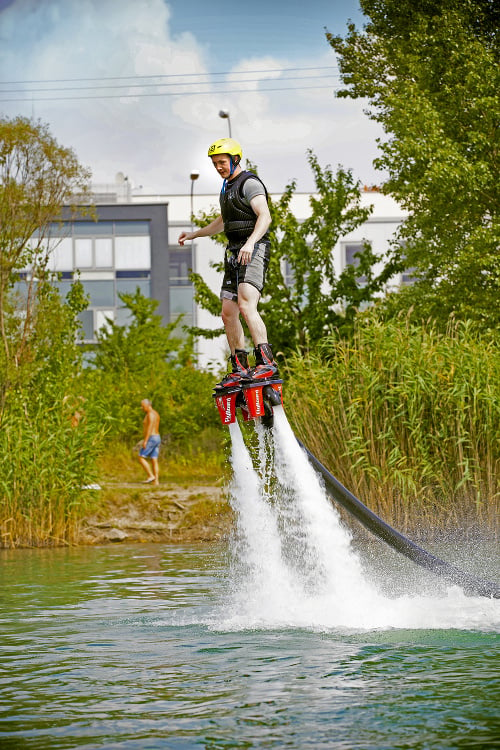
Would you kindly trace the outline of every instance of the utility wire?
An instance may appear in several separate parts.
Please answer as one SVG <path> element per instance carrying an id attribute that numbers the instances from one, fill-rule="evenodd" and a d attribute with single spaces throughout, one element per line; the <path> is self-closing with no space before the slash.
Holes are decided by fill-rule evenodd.
<path id="1" fill-rule="evenodd" d="M 281 87 L 269 87 L 258 89 L 234 89 L 203 91 L 171 92 L 147 93 L 119 94 L 101 94 L 78 96 L 56 96 L 37 98 L 30 96 L 23 98 L 0 98 L 0 102 L 33 102 L 56 101 L 82 100 L 126 98 L 160 97 L 175 96 L 194 96 L 245 93 L 261 93 L 285 91 L 292 91 L 320 89 L 329 89 L 335 92 L 337 90 L 331 87 L 332 85 L 303 86 Z"/>
<path id="2" fill-rule="evenodd" d="M 229 83 L 241 84 L 242 83 L 264 83 L 270 80 L 279 80 L 277 79 L 270 79 L 251 78 L 247 79 L 239 79 L 233 82 L 222 81 L 202 82 L 197 81 L 189 82 L 182 81 L 178 82 L 155 83 L 108 84 L 103 86 L 59 87 L 49 87 L 30 90 L 28 91 L 35 94 L 52 91 L 85 91 L 86 89 L 101 90 L 110 88 L 114 89 L 149 88 L 189 86 L 208 85 L 221 85 Z M 332 78 L 332 74 L 323 74 L 325 75 L 305 76 L 289 76 L 280 80 L 284 81 L 303 80 L 314 80 L 328 78 Z M 12 93 L 28 93 L 27 89 L 6 89 L 0 92 L 1 94 Z"/>
<path id="3" fill-rule="evenodd" d="M 231 71 L 208 73 L 190 73 L 168 74 L 118 76 L 108 77 L 104 76 L 98 77 L 72 78 L 28 80 L 6 81 L 0 82 L 0 85 L 14 85 L 27 84 L 50 83 L 61 83 L 72 82 L 118 80 L 132 80 L 162 78 L 178 78 L 198 76 L 216 76 L 239 75 L 248 74 L 252 75 L 266 73 L 280 73 L 301 71 L 324 70 L 338 70 L 338 66 L 318 66 L 316 67 L 295 67 L 289 68 L 236 71 Z"/>

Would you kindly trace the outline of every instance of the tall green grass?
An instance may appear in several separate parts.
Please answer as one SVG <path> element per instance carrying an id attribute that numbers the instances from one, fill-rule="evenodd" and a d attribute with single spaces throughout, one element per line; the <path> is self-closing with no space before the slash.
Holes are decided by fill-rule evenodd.
<path id="1" fill-rule="evenodd" d="M 0 431 L 0 546 L 5 547 L 30 546 L 55 546 L 72 543 L 77 535 L 79 521 L 90 509 L 95 501 L 95 493 L 84 488 L 96 480 L 96 456 L 101 448 L 104 428 L 100 415 L 91 409 L 82 407 L 79 398 L 66 399 L 62 393 L 49 406 L 44 399 L 37 399 L 36 392 L 18 391 L 15 398 L 11 398 L 4 411 Z M 72 419 L 78 405 L 83 416 L 77 426 Z"/>
<path id="2" fill-rule="evenodd" d="M 287 410 L 297 434 L 343 484 L 386 520 L 401 530 L 437 532 L 453 528 L 498 531 L 500 498 L 499 476 L 500 462 L 500 352 L 497 343 L 479 337 L 468 324 L 460 323 L 450 324 L 447 334 L 439 334 L 431 325 L 412 327 L 403 319 L 383 323 L 371 317 L 361 323 L 352 341 L 328 340 L 319 354 L 289 361 L 290 379 L 286 389 Z"/>

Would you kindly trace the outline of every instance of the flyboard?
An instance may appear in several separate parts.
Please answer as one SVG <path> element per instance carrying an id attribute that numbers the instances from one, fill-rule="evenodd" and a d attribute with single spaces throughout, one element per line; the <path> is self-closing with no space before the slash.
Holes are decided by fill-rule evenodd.
<path id="1" fill-rule="evenodd" d="M 460 586 L 467 594 L 492 598 L 500 598 L 500 585 L 494 582 L 478 578 L 431 554 L 386 523 L 368 508 L 335 478 L 321 462 L 298 440 L 316 471 L 322 476 L 327 490 L 331 497 L 353 516 L 368 530 L 395 550 L 420 566 Z M 283 405 L 282 379 L 244 382 L 240 385 L 233 385 L 228 388 L 218 387 L 214 388 L 213 396 L 223 425 L 228 425 L 236 421 L 239 408 L 244 421 L 259 419 L 265 427 L 272 427 L 275 406 Z"/>
<path id="2" fill-rule="evenodd" d="M 264 426 L 271 427 L 273 422 L 273 406 L 282 405 L 282 389 L 283 381 L 279 379 L 252 381 L 247 382 L 243 381 L 241 385 L 233 385 L 227 388 L 215 387 L 213 395 L 223 425 L 228 425 L 236 421 L 236 409 L 240 408 L 244 421 L 260 418 Z"/>

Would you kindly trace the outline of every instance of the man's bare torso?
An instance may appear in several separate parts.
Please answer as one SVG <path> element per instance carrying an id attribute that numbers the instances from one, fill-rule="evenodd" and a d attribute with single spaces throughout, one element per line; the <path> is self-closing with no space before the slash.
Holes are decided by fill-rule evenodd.
<path id="1" fill-rule="evenodd" d="M 158 413 L 154 409 L 150 409 L 145 416 L 143 421 L 144 437 L 159 434 L 159 429 L 160 417 Z"/>

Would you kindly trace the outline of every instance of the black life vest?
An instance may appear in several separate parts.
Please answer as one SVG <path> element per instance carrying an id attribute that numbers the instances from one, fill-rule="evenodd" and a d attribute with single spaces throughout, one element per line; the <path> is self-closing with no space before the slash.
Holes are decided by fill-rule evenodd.
<path id="1" fill-rule="evenodd" d="M 224 232 L 228 240 L 228 249 L 235 250 L 241 248 L 254 229 L 257 218 L 250 205 L 243 197 L 243 186 L 246 181 L 251 178 L 258 180 L 263 186 L 267 201 L 268 197 L 267 191 L 261 180 L 254 173 L 247 171 L 242 171 L 237 177 L 225 183 L 225 189 L 220 195 L 220 201 L 221 213 L 224 224 Z M 261 239 L 265 241 L 269 239 L 269 235 L 267 231 Z"/>

